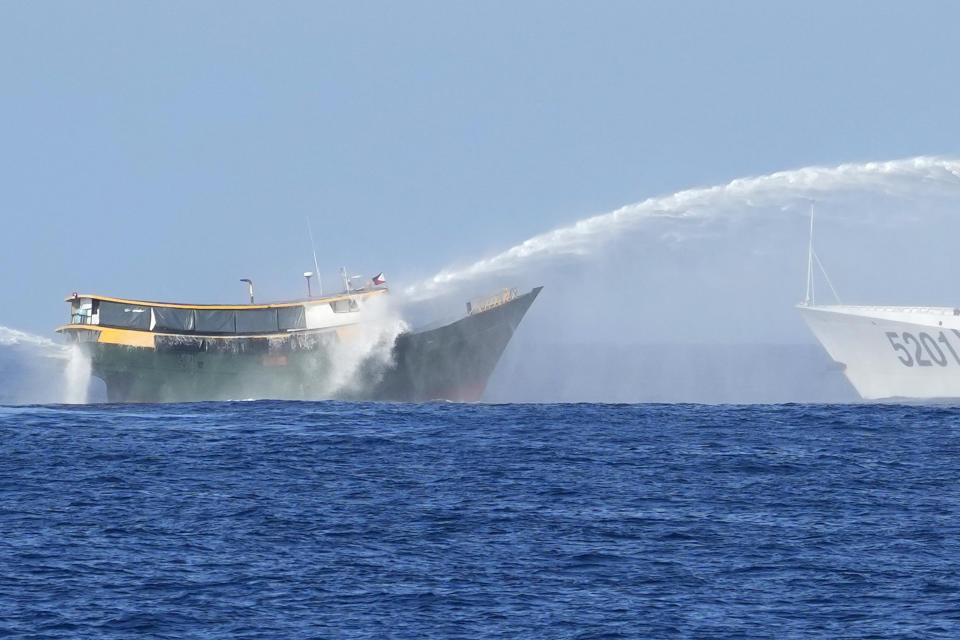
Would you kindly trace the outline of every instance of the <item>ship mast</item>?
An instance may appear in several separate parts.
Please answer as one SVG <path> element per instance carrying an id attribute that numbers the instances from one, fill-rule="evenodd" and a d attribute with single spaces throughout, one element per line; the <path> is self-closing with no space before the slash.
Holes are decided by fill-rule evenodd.
<path id="1" fill-rule="evenodd" d="M 806 292 L 804 303 L 805 307 L 811 305 L 814 301 L 815 292 L 814 289 L 813 268 L 814 256 L 813 239 L 814 235 L 814 201 L 810 201 L 810 221 L 808 247 L 808 262 L 807 269 Z"/>
<path id="2" fill-rule="evenodd" d="M 315 273 L 318 283 L 319 296 L 322 297 L 323 295 L 322 279 L 319 270 L 316 251 L 309 216 L 307 219 L 308 233 L 313 254 L 313 258 L 315 265 Z M 309 281 L 308 286 L 309 288 Z"/>

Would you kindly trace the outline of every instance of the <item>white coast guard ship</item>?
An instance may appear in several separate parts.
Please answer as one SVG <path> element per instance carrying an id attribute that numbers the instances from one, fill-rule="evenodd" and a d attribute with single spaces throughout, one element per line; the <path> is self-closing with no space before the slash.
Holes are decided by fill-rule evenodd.
<path id="1" fill-rule="evenodd" d="M 888 399 L 893 398 L 916 399 L 960 398 L 960 309 L 937 307 L 896 307 L 800 304 L 799 308 L 807 324 L 833 360 L 842 365 L 846 377 L 864 399 Z"/>
<path id="2" fill-rule="evenodd" d="M 813 248 L 813 217 L 811 213 L 810 240 L 808 258 L 806 299 L 798 307 L 810 329 L 856 390 L 865 399 L 914 399 L 923 400 L 960 398 L 960 307 L 856 306 L 839 304 L 819 305 L 815 303 L 813 287 L 814 264 L 824 270 Z M 832 283 L 823 271 L 827 284 L 833 289 Z"/>

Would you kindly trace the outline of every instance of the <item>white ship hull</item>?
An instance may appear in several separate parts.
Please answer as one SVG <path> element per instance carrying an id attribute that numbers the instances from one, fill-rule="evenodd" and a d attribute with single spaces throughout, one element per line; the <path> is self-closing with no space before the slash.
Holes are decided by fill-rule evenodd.
<path id="1" fill-rule="evenodd" d="M 960 310 L 943 307 L 889 307 L 833 305 L 801 305 L 799 309 L 808 325 L 833 360 L 843 365 L 846 377 L 864 399 L 927 399 L 960 398 Z"/>

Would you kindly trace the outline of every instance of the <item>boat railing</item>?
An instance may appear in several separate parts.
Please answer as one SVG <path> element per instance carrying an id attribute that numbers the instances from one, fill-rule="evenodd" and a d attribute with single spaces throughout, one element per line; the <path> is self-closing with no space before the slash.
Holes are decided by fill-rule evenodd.
<path id="1" fill-rule="evenodd" d="M 925 315 L 960 315 L 960 308 L 956 307 L 932 307 L 910 306 L 894 306 L 872 305 L 850 305 L 846 308 L 885 312 Z"/>

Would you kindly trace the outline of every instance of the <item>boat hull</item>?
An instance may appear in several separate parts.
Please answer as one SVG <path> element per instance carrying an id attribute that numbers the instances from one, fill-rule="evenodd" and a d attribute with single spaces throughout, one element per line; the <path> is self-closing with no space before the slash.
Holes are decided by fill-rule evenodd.
<path id="1" fill-rule="evenodd" d="M 474 313 L 446 326 L 426 331 L 402 334 L 397 338 L 393 350 L 392 364 L 376 382 L 371 380 L 372 393 L 366 399 L 401 401 L 419 401 L 435 399 L 458 401 L 477 401 L 482 396 L 489 378 L 518 325 L 542 288 L 538 287 L 530 292 L 501 305 L 479 313 Z"/>
<path id="2" fill-rule="evenodd" d="M 493 308 L 473 314 L 436 329 L 399 334 L 391 344 L 375 345 L 372 352 L 357 360 L 352 360 L 349 329 L 260 337 L 166 336 L 146 334 L 142 345 L 105 341 L 90 327 L 63 332 L 79 342 L 89 356 L 93 374 L 104 381 L 109 402 L 182 402 L 254 399 L 339 399 L 385 401 L 424 401 L 428 400 L 479 401 L 487 382 L 509 340 L 541 289 L 537 288 Z"/>
<path id="3" fill-rule="evenodd" d="M 801 306 L 800 311 L 811 330 L 834 361 L 840 364 L 846 377 L 862 398 L 870 400 L 897 399 L 934 400 L 960 398 L 960 311 L 950 308 L 827 306 Z"/>

